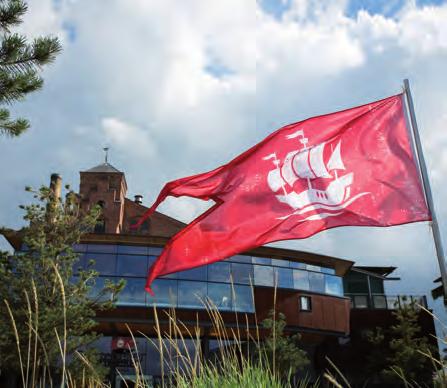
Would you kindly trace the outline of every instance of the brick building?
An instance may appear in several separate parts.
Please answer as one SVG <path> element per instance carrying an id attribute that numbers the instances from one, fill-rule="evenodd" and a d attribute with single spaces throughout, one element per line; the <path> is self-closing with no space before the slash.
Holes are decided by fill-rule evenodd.
<path id="1" fill-rule="evenodd" d="M 256 324 L 266 317 L 273 304 L 275 281 L 277 286 L 276 307 L 286 315 L 288 333 L 301 332 L 303 345 L 311 359 L 310 373 L 319 373 L 324 366 L 324 353 L 343 351 L 355 351 L 357 335 L 364 329 L 392 322 L 391 310 L 400 299 L 385 294 L 383 284 L 395 268 L 354 267 L 351 260 L 280 248 L 260 247 L 209 265 L 165 276 L 153 282 L 154 298 L 143 290 L 147 271 L 169 239 L 184 227 L 183 223 L 157 211 L 137 232 L 130 228 L 147 209 L 142 203 L 142 196 L 135 196 L 134 200 L 127 198 L 127 185 L 125 174 L 106 162 L 80 173 L 80 197 L 82 209 L 87 210 L 98 203 L 103 209 L 102 216 L 93 233 L 84 236 L 76 250 L 80 253 L 80 265 L 85 267 L 92 258 L 100 275 L 95 287 L 101 289 L 106 279 L 126 279 L 126 287 L 118 297 L 116 310 L 97 313 L 98 330 L 105 336 L 96 344 L 110 370 L 110 381 L 117 387 L 124 387 L 123 378 L 131 381 L 133 372 L 129 357 L 122 353 L 123 345 L 129 341 L 128 325 L 133 333 L 143 333 L 150 338 L 155 336 L 154 305 L 161 325 L 168 324 L 162 310 L 174 308 L 178 319 L 191 329 L 199 323 L 203 351 L 206 356 L 215 351 L 220 345 L 215 331 L 203 304 L 204 299 L 211 300 L 219 310 L 228 328 L 237 327 L 241 318 L 248 324 L 250 330 L 256 331 Z M 155 346 L 142 337 L 136 338 L 143 372 L 149 382 L 156 384 L 161 378 L 160 356 Z M 21 250 L 20 233 L 9 233 L 4 235 L 16 250 Z M 421 324 L 427 334 L 434 333 L 433 319 L 421 317 Z M 54 190 L 60 191 L 61 181 L 55 176 L 51 183 Z M 193 344 L 186 341 L 185 351 L 194 352 Z M 425 297 L 417 297 L 420 303 L 426 304 Z"/>

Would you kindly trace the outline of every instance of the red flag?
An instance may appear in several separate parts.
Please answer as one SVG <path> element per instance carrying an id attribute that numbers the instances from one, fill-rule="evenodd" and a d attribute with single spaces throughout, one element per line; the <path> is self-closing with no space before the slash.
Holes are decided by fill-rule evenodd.
<path id="1" fill-rule="evenodd" d="M 390 226 L 431 219 L 421 187 L 417 166 L 413 155 L 403 108 L 403 96 L 399 94 L 379 101 L 339 112 L 316 117 L 283 127 L 227 164 L 209 172 L 176 180 L 166 184 L 154 204 L 139 221 L 138 227 L 167 196 L 179 197 L 184 195 L 205 200 L 212 199 L 217 203 L 173 237 L 149 271 L 146 288 L 149 292 L 152 281 L 159 276 L 215 262 L 246 250 L 279 240 L 306 238 L 323 230 L 341 226 Z"/>

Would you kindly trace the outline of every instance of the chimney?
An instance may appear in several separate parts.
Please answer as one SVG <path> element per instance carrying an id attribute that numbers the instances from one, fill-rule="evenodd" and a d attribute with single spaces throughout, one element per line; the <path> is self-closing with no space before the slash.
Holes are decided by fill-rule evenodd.
<path id="1" fill-rule="evenodd" d="M 55 173 L 54 172 L 51 176 L 50 181 L 50 190 L 54 193 L 55 197 L 55 198 L 59 199 L 61 198 L 62 180 L 61 176 L 59 174 Z"/>
<path id="2" fill-rule="evenodd" d="M 141 195 L 135 195 L 134 198 L 134 202 L 138 204 L 142 204 L 143 202 L 143 196 Z"/>

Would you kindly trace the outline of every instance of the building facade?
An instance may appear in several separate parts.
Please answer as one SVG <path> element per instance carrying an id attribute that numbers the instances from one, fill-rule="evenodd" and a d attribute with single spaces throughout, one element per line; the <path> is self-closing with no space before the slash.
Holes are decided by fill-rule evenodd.
<path id="1" fill-rule="evenodd" d="M 164 312 L 174 310 L 176 316 L 190 331 L 199 330 L 201 352 L 207 357 L 222 346 L 208 310 L 211 306 L 218 309 L 228 329 L 238 329 L 243 322 L 242 338 L 258 332 L 259 324 L 274 306 L 286 316 L 286 333 L 301 333 L 303 345 L 311 359 L 310 373 L 318 372 L 324 367 L 323 352 L 346 346 L 353 333 L 372 322 L 374 316 L 389 316 L 399 299 L 385 294 L 383 283 L 395 268 L 353 267 L 354 261 L 306 252 L 270 247 L 260 247 L 209 265 L 164 276 L 153 282 L 154 297 L 144 290 L 146 273 L 171 237 L 185 227 L 183 223 L 156 211 L 136 232 L 131 227 L 147 209 L 142 203 L 142 197 L 138 195 L 132 200 L 127 197 L 127 185 L 125 175 L 107 162 L 80 173 L 80 187 L 79 192 L 81 207 L 86 211 L 97 204 L 103 208 L 102 215 L 93 233 L 84 236 L 75 249 L 80 255 L 79 268 L 95 268 L 100 274 L 92 290 L 92 297 L 102 288 L 107 280 L 126 279 L 125 289 L 116 297 L 116 309 L 109 311 L 99 311 L 97 315 L 97 331 L 104 335 L 96 345 L 100 351 L 103 361 L 110 369 L 110 380 L 117 387 L 125 386 L 123 380 L 132 381 L 134 370 L 127 348 L 137 349 L 144 376 L 154 384 L 161 381 L 162 375 L 169 374 L 169 368 L 163 367 L 155 340 L 157 324 L 163 329 L 169 327 L 169 319 Z M 194 339 L 186 339 L 181 345 L 189 355 L 198 351 Z M 11 235 L 6 237 L 16 249 L 20 250 L 20 241 Z M 61 179 L 53 179 L 52 187 L 57 191 Z M 426 330 L 434 332 L 433 321 L 426 323 Z M 418 298 L 419 303 L 426 304 L 425 298 Z M 130 338 L 129 329 L 135 336 L 135 341 Z M 260 330 L 261 341 L 265 333 Z"/>

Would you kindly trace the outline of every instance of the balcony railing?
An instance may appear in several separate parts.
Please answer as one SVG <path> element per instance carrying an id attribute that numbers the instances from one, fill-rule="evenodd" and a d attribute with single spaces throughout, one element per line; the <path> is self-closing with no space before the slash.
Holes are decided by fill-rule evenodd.
<path id="1" fill-rule="evenodd" d="M 409 304 L 413 302 L 426 308 L 427 308 L 427 300 L 425 295 L 396 295 L 374 294 L 371 295 L 367 294 L 344 294 L 351 299 L 351 309 L 385 309 L 392 310 Z"/>

